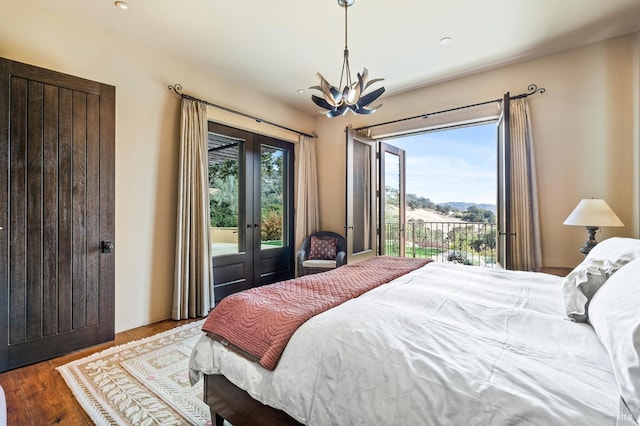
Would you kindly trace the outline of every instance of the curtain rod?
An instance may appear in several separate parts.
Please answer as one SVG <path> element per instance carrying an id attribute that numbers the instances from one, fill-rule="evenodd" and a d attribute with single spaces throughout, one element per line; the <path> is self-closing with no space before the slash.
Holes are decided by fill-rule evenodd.
<path id="1" fill-rule="evenodd" d="M 361 127 L 354 129 L 355 131 L 359 131 L 390 124 L 421 118 L 426 118 L 430 116 L 454 111 L 474 107 L 502 101 L 503 98 L 496 99 L 458 107 L 457 107 L 439 111 L 428 113 L 418 115 L 385 122 Z M 509 99 L 515 99 L 524 98 L 539 92 L 540 93 L 544 93 L 546 88 L 538 88 L 536 84 L 530 84 L 528 87 L 528 92 L 513 96 Z"/>
<path id="2" fill-rule="evenodd" d="M 202 103 L 215 108 L 251 119 L 259 123 L 263 123 L 307 137 L 313 138 L 317 138 L 316 133 L 309 134 L 293 129 L 281 125 L 267 120 L 244 113 L 222 106 L 182 93 L 182 87 L 180 83 L 172 85 L 168 85 L 168 89 L 174 92 L 182 98 Z"/>

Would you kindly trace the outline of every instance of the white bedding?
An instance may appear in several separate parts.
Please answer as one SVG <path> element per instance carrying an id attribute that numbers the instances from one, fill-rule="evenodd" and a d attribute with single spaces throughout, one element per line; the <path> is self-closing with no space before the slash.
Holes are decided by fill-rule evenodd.
<path id="1" fill-rule="evenodd" d="M 621 400 L 608 356 L 590 325 L 571 322 L 565 316 L 561 294 L 561 279 L 547 274 L 496 270 L 457 265 L 432 263 L 309 320 L 294 333 L 274 372 L 266 370 L 204 336 L 194 348 L 190 364 L 192 379 L 201 374 L 222 374 L 257 400 L 284 411 L 302 423 L 316 425 L 618 425 L 636 424 Z"/>

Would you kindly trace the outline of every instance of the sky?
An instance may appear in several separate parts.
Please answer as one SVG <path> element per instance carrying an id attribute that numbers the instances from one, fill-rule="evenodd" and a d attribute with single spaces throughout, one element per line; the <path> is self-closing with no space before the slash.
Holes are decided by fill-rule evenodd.
<path id="1" fill-rule="evenodd" d="M 406 150 L 406 192 L 425 197 L 436 203 L 453 202 L 466 202 L 496 204 L 497 180 L 497 172 L 496 123 L 446 130 L 399 138 L 390 139 L 385 142 Z"/>

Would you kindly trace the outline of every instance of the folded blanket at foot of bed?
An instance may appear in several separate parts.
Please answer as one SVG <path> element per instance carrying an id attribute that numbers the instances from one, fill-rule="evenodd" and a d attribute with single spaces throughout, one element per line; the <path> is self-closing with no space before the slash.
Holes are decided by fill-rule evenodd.
<path id="1" fill-rule="evenodd" d="M 270 370 L 274 370 L 287 343 L 297 328 L 310 318 L 429 263 L 432 259 L 420 259 L 380 256 L 354 264 L 347 265 L 324 273 L 309 275 L 290 280 L 251 289 L 229 296 L 222 300 L 209 315 L 202 328 L 210 337 L 230 346 Z"/>

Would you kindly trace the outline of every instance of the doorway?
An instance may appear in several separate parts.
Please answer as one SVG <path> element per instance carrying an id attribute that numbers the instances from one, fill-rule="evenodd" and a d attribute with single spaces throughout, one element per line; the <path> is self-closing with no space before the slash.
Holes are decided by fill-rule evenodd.
<path id="1" fill-rule="evenodd" d="M 380 171 L 380 218 L 380 240 L 381 253 L 396 256 L 429 257 L 439 262 L 456 263 L 489 267 L 496 267 L 497 171 L 496 124 L 492 121 L 475 125 L 447 127 L 405 136 L 398 136 L 381 140 Z M 403 169 L 398 166 L 400 157 L 392 152 L 400 152 L 407 157 L 402 163 Z M 401 213 L 404 219 L 397 219 Z"/>

